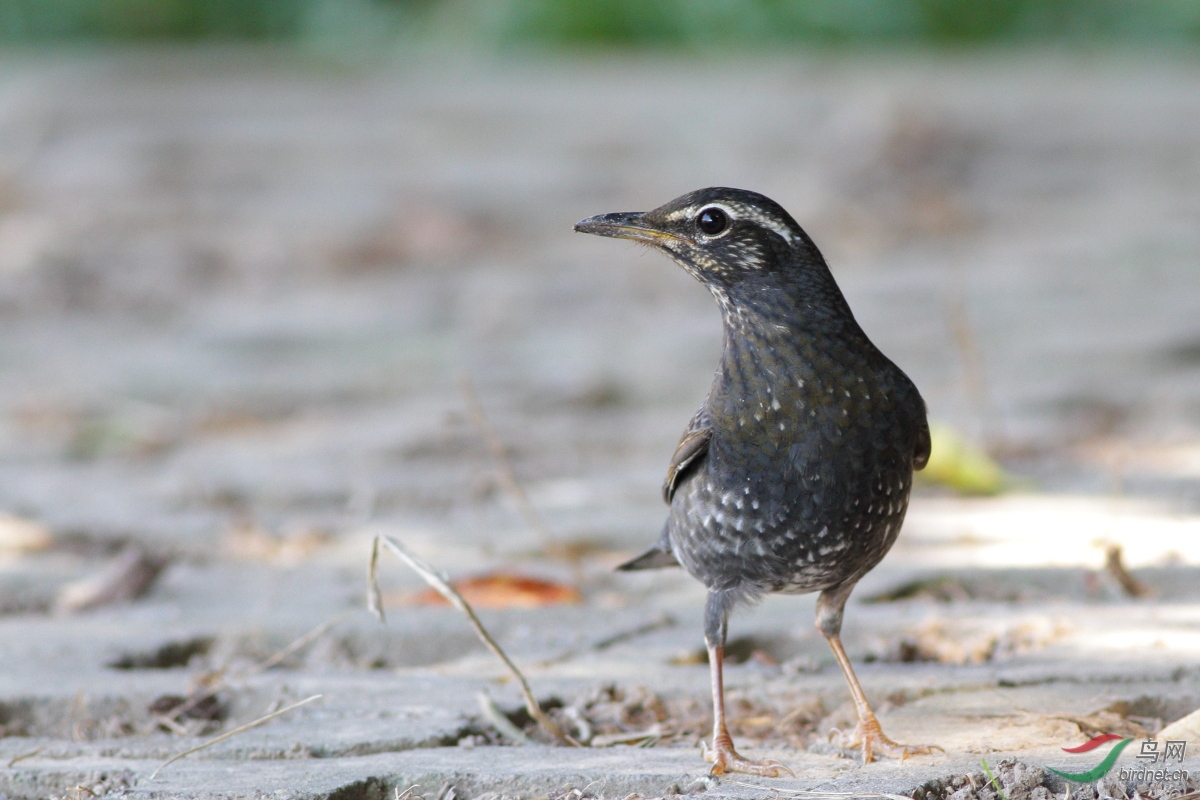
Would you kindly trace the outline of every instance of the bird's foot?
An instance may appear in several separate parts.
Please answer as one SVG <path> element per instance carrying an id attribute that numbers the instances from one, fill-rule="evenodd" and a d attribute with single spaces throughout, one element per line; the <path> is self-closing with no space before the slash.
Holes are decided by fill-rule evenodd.
<path id="1" fill-rule="evenodd" d="M 716 736 L 711 751 L 706 744 L 703 753 L 705 761 L 711 764 L 710 774 L 715 775 L 736 772 L 775 778 L 786 774 L 795 778 L 794 773 L 781 763 L 771 760 L 753 761 L 746 759 L 737 753 L 729 736 Z"/>
<path id="2" fill-rule="evenodd" d="M 905 745 L 894 742 L 883 733 L 877 719 L 872 715 L 865 720 L 861 720 L 852 736 L 843 738 L 842 746 L 849 748 L 861 748 L 864 764 L 872 762 L 876 754 L 880 754 L 903 761 L 909 756 L 930 754 L 935 751 L 946 752 L 938 745 Z"/>

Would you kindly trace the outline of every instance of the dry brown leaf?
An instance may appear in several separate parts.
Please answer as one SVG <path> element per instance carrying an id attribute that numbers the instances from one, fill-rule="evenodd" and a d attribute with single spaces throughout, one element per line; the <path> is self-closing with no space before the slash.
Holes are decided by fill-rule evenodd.
<path id="1" fill-rule="evenodd" d="M 495 609 L 512 608 L 532 608 L 581 602 L 582 596 L 575 587 L 503 572 L 495 572 L 452 581 L 451 585 L 474 607 Z M 448 605 L 447 601 L 432 588 L 389 598 L 388 605 Z"/>
<path id="2" fill-rule="evenodd" d="M 66 585 L 60 590 L 55 609 L 60 613 L 74 613 L 97 608 L 114 603 L 132 600 L 142 596 L 150 589 L 170 559 L 163 556 L 149 554 L 133 545 L 122 552 L 107 569 L 93 576 Z"/>

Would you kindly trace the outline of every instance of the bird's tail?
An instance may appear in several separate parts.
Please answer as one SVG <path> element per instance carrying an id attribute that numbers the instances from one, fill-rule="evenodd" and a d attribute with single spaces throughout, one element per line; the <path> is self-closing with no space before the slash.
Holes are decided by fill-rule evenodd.
<path id="1" fill-rule="evenodd" d="M 635 571 L 680 566 L 678 561 L 669 549 L 663 549 L 663 544 L 659 543 L 635 558 L 616 567 L 617 571 Z"/>

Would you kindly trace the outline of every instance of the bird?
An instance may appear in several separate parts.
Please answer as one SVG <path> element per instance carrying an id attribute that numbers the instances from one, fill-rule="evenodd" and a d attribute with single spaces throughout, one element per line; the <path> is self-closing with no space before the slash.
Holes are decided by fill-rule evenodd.
<path id="1" fill-rule="evenodd" d="M 881 561 L 897 539 L 906 512 L 914 473 L 928 462 L 931 444 L 925 403 L 911 379 L 874 345 L 859 325 L 816 244 L 781 205 L 757 192 L 713 186 L 686 194 L 651 211 L 599 214 L 576 223 L 577 232 L 632 240 L 665 253 L 707 288 L 716 299 L 723 321 L 723 352 L 708 396 L 689 422 L 671 458 L 661 492 L 670 509 L 657 544 L 617 569 L 631 571 L 681 565 L 707 587 L 703 630 L 710 663 L 714 736 L 704 755 L 715 775 L 736 771 L 776 778 L 790 770 L 775 760 L 752 761 L 737 753 L 725 722 L 723 660 L 730 611 L 770 593 L 802 594 L 818 591 L 815 620 L 848 683 L 859 721 L 846 746 L 860 747 L 864 764 L 878 753 L 898 758 L 941 750 L 934 745 L 901 745 L 885 736 L 853 670 L 840 637 L 845 604 L 857 582 Z"/>

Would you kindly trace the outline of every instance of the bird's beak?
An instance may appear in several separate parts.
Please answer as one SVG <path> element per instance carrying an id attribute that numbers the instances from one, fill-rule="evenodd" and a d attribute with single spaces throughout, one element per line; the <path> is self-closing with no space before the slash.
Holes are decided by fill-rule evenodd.
<path id="1" fill-rule="evenodd" d="M 678 237 L 658 229 L 646 222 L 642 212 L 617 212 L 590 217 L 579 222 L 574 227 L 574 231 L 609 237 L 630 239 L 650 244 L 659 244 L 667 240 L 674 240 Z"/>

